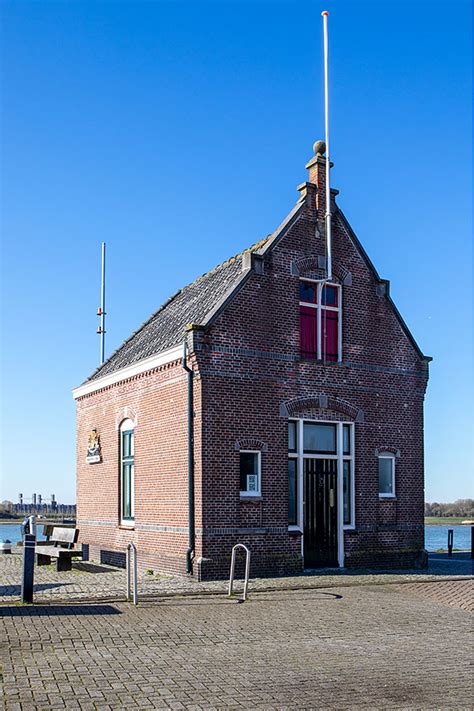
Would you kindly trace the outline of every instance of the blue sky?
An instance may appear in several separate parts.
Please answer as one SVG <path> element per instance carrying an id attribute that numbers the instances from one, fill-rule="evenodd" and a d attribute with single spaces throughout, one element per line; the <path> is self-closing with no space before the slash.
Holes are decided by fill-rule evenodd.
<path id="1" fill-rule="evenodd" d="M 469 0 L 414 0 L 295 2 L 255 0 L 247 2 L 25 2 L 4 0 L 2 7 L 2 487 L 0 498 L 56 493 L 58 500 L 72 502 L 75 496 L 75 429 L 72 391 L 98 364 L 97 307 L 99 302 L 100 243 L 105 238 L 108 250 L 108 354 L 176 289 L 274 229 L 293 206 L 313 141 L 323 135 L 322 38 L 320 10 L 330 10 L 333 185 L 340 189 L 339 203 L 382 276 L 391 280 L 392 295 L 424 352 L 434 356 L 426 404 L 426 499 L 447 501 L 472 495 L 472 409 L 471 84 L 471 6 Z"/>

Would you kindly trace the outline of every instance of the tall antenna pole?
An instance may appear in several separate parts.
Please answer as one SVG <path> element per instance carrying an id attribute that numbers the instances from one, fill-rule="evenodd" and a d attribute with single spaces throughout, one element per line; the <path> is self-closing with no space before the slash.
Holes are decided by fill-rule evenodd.
<path id="1" fill-rule="evenodd" d="M 100 365 L 104 364 L 105 358 L 105 314 L 106 316 L 105 307 L 105 268 L 106 246 L 105 242 L 102 242 L 101 257 L 102 257 L 101 264 L 101 304 L 97 313 L 100 318 L 100 324 L 96 332 L 100 335 Z"/>
<path id="2" fill-rule="evenodd" d="M 326 154 L 326 211 L 325 215 L 327 246 L 327 279 L 329 282 L 332 278 L 332 270 L 331 215 L 330 169 L 329 111 L 328 65 L 328 11 L 322 11 L 323 22 L 324 42 L 324 88 L 325 110 L 325 132 Z"/>

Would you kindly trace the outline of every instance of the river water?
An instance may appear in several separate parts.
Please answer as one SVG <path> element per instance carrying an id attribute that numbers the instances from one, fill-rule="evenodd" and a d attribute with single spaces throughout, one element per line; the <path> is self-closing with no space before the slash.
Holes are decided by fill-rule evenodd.
<path id="1" fill-rule="evenodd" d="M 14 544 L 21 539 L 21 527 L 20 523 L 15 523 L 11 524 L 0 524 L 0 539 L 6 540 L 6 539 L 10 540 Z M 44 539 L 43 532 L 43 527 L 39 524 L 37 527 L 37 535 L 38 539 Z"/>
<path id="2" fill-rule="evenodd" d="M 435 551 L 440 549 L 447 550 L 447 545 L 448 529 L 453 528 L 454 547 L 462 550 L 466 550 L 470 549 L 471 541 L 471 526 L 467 525 L 429 525 L 425 527 L 425 546 L 428 551 Z M 13 544 L 22 539 L 20 525 L 16 523 L 14 524 L 0 524 L 0 539 L 9 539 Z M 42 526 L 38 525 L 38 537 L 43 539 L 42 530 Z"/>

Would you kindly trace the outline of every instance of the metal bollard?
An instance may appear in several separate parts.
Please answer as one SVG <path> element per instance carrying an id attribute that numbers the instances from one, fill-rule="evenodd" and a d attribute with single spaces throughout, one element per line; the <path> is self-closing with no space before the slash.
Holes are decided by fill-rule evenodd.
<path id="1" fill-rule="evenodd" d="M 453 536 L 454 534 L 453 529 L 448 529 L 448 556 L 452 558 L 453 544 Z"/>
<path id="2" fill-rule="evenodd" d="M 22 575 L 21 594 L 23 602 L 32 603 L 33 599 L 34 564 L 36 536 L 32 534 L 25 534 L 23 545 L 23 566 Z"/>
<path id="3" fill-rule="evenodd" d="M 138 605 L 137 580 L 137 553 L 136 546 L 131 541 L 127 547 L 126 557 L 127 579 L 127 598 L 128 602 L 132 597 L 133 604 Z M 133 563 L 131 561 L 133 555 Z"/>

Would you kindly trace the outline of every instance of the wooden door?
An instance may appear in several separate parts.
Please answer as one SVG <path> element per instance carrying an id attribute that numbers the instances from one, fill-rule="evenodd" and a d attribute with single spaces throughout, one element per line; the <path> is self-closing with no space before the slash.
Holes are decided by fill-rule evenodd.
<path id="1" fill-rule="evenodd" d="M 304 522 L 304 568 L 327 567 L 338 567 L 337 474 L 337 460 L 327 459 L 304 459 L 304 493 L 303 500 Z"/>

